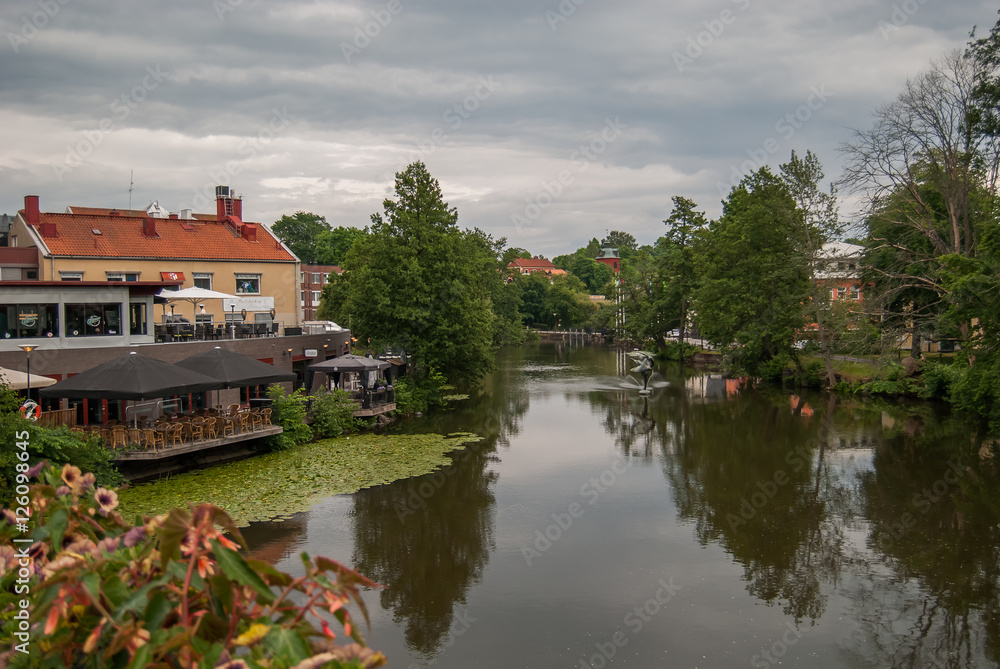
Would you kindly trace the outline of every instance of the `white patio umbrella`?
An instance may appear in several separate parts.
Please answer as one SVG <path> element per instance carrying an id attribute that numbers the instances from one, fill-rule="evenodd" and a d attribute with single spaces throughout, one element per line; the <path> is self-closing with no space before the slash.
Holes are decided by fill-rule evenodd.
<path id="1" fill-rule="evenodd" d="M 238 296 L 202 288 L 195 286 L 175 291 L 166 290 L 162 290 L 155 296 L 164 299 L 168 302 L 190 302 L 196 310 L 199 303 L 212 299 L 226 299 L 237 300 Z"/>
<path id="2" fill-rule="evenodd" d="M 23 390 L 27 388 L 27 373 L 0 367 L 0 382 L 16 390 Z M 36 374 L 31 376 L 31 387 L 36 389 L 50 386 L 56 383 L 55 379 Z"/>
<path id="3" fill-rule="evenodd" d="M 238 296 L 198 287 L 191 287 L 175 291 L 161 290 L 156 297 L 165 298 L 168 302 L 179 301 L 185 301 L 196 305 L 201 302 L 212 299 L 238 299 Z"/>

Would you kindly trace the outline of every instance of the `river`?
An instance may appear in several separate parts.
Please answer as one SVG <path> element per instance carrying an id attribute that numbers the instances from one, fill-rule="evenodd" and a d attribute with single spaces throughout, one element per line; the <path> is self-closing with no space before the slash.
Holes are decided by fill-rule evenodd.
<path id="1" fill-rule="evenodd" d="M 541 344 L 501 352 L 497 371 L 454 409 L 399 424 L 395 430 L 417 432 L 475 432 L 487 438 L 453 455 L 454 465 L 444 471 L 331 498 L 283 522 L 254 524 L 244 532 L 255 554 L 297 574 L 301 550 L 342 561 L 385 586 L 364 596 L 372 618 L 366 639 L 398 668 L 435 667 L 649 667 L 1000 667 L 1000 477 L 980 429 L 935 406 L 784 392 L 661 364 L 651 397 L 640 397 L 621 354 L 603 347 Z"/>

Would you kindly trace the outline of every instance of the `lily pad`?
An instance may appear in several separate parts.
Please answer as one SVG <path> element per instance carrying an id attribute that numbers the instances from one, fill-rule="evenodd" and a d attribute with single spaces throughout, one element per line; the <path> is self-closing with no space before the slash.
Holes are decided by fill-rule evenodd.
<path id="1" fill-rule="evenodd" d="M 284 451 L 268 454 L 135 486 L 119 492 L 119 509 L 128 521 L 136 515 L 155 515 L 189 503 L 211 503 L 227 511 L 238 526 L 246 526 L 251 522 L 281 520 L 308 509 L 325 498 L 428 473 L 452 463 L 446 454 L 482 439 L 475 434 L 459 433 L 446 436 L 434 434 L 410 435 L 358 435 L 314 442 Z"/>

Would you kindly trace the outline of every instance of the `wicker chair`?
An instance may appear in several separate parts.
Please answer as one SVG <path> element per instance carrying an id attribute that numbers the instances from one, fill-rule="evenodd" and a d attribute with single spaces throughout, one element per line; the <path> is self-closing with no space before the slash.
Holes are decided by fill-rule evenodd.
<path id="1" fill-rule="evenodd" d="M 203 424 L 204 436 L 207 439 L 214 439 L 218 438 L 217 426 L 218 418 L 210 417 L 205 419 Z"/>
<path id="2" fill-rule="evenodd" d="M 187 423 L 189 433 L 191 437 L 191 441 L 204 441 L 205 437 L 204 432 L 204 424 L 202 420 L 194 420 Z"/>
<path id="3" fill-rule="evenodd" d="M 144 430 L 136 427 L 127 428 L 128 440 L 128 444 L 140 447 L 145 447 L 147 443 L 146 436 Z"/>
<path id="4" fill-rule="evenodd" d="M 153 428 L 149 428 L 145 430 L 146 436 L 146 442 L 155 454 L 157 445 L 161 446 L 161 449 L 165 447 L 164 431 Z"/>
<path id="5" fill-rule="evenodd" d="M 254 410 L 251 414 L 250 418 L 251 422 L 252 430 L 255 431 L 263 429 L 263 419 L 260 410 Z"/>
<path id="6" fill-rule="evenodd" d="M 166 428 L 164 438 L 165 442 L 169 442 L 170 446 L 179 445 L 182 443 L 182 436 L 183 424 L 173 424 Z"/>
<path id="7" fill-rule="evenodd" d="M 262 408 L 261 413 L 262 418 L 264 426 L 271 426 L 272 424 L 271 420 L 272 408 Z"/>
<path id="8" fill-rule="evenodd" d="M 111 448 L 113 450 L 119 447 L 123 449 L 127 448 L 127 435 L 125 426 L 121 425 L 116 425 L 111 428 Z"/>

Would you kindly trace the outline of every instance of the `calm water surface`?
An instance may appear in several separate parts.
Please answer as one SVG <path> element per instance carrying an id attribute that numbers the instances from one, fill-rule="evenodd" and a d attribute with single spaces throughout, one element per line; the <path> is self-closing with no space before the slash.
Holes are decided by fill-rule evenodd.
<path id="1" fill-rule="evenodd" d="M 544 344 L 502 353 L 498 370 L 473 397 L 447 413 L 410 421 L 399 430 L 434 432 L 474 431 L 487 439 L 456 457 L 451 470 L 327 500 L 289 521 L 254 526 L 244 533 L 256 553 L 289 571 L 300 572 L 299 551 L 325 555 L 354 566 L 386 588 L 365 595 L 373 619 L 367 641 L 389 658 L 389 667 L 779 667 L 1000 667 L 1000 489 L 993 459 L 982 457 L 979 429 L 928 406 L 883 404 L 817 395 L 796 396 L 674 368 L 659 369 L 654 393 L 646 400 L 627 379 L 627 364 L 610 348 Z"/>

